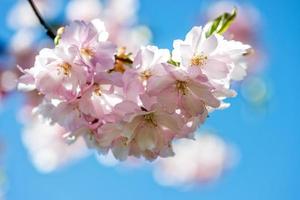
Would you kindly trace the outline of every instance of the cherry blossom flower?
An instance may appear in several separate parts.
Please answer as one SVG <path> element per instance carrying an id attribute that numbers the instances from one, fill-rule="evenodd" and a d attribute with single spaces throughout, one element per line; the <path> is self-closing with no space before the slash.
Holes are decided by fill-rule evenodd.
<path id="1" fill-rule="evenodd" d="M 200 27 L 194 27 L 186 36 L 185 40 L 174 40 L 174 49 L 172 53 L 172 59 L 182 65 L 185 70 L 190 71 L 197 74 L 199 71 L 205 75 L 208 79 L 208 81 L 214 88 L 213 92 L 214 96 L 221 100 L 219 108 L 225 108 L 229 106 L 229 104 L 223 102 L 224 98 L 236 96 L 236 92 L 230 89 L 231 80 L 242 80 L 245 76 L 247 66 L 243 55 L 248 53 L 250 46 L 237 41 L 229 40 L 231 41 L 225 40 L 223 36 L 219 34 L 214 34 L 207 38 L 206 33 L 208 26 L 207 24 L 204 28 Z"/>
<path id="2" fill-rule="evenodd" d="M 99 0 L 72 0 L 67 4 L 66 11 L 66 17 L 70 20 L 72 21 L 77 20 L 92 20 L 100 16 L 103 11 L 103 6 Z"/>
<path id="3" fill-rule="evenodd" d="M 199 27 L 194 27 L 187 35 L 184 41 L 180 40 L 174 40 L 174 49 L 172 53 L 172 59 L 179 62 L 186 68 L 195 67 L 200 69 L 202 73 L 206 75 L 211 82 L 214 83 L 226 80 L 230 74 L 230 73 L 236 66 L 236 57 L 240 58 L 244 54 L 250 49 L 250 45 L 245 45 L 239 42 L 235 41 L 229 41 L 225 40 L 222 36 L 218 34 L 214 34 L 207 38 L 205 34 L 205 28 Z"/>
<path id="4" fill-rule="evenodd" d="M 163 68 L 162 64 L 167 62 L 170 58 L 169 50 L 165 49 L 159 49 L 154 46 L 147 46 L 141 48 L 137 53 L 134 59 L 133 63 L 132 68 L 125 71 L 123 81 L 124 79 L 124 88 L 125 98 L 132 101 L 136 101 L 137 94 L 141 94 L 145 92 L 145 87 L 152 77 L 159 76 L 166 74 L 165 70 Z"/>
<path id="5" fill-rule="evenodd" d="M 114 91 L 114 88 L 110 85 L 104 84 L 100 84 L 98 83 L 93 86 L 87 91 L 84 94 L 80 99 L 78 105 L 81 112 L 87 115 L 92 116 L 99 119 L 106 114 L 107 114 L 111 113 L 114 106 L 122 101 L 122 96 L 119 95 L 117 91 Z"/>
<path id="6" fill-rule="evenodd" d="M 179 40 L 175 40 L 173 46 L 174 44 L 174 49 L 172 53 L 172 57 L 174 61 L 180 62 L 182 66 L 187 67 L 196 67 L 200 68 L 201 66 L 201 71 L 206 75 L 207 75 L 209 79 L 220 79 L 225 78 L 229 71 L 227 65 L 215 56 L 214 57 L 214 52 L 218 46 L 218 35 L 213 35 L 206 39 L 205 33 L 202 29 L 202 27 L 194 27 L 187 35 L 184 41 Z"/>
<path id="7" fill-rule="evenodd" d="M 37 57 L 35 63 L 34 67 L 25 70 L 26 74 L 22 76 L 20 80 L 28 84 L 31 80 L 31 85 L 36 85 L 36 89 L 38 89 L 40 93 L 44 94 L 47 98 L 52 99 L 50 98 L 70 100 L 74 98 L 79 95 L 80 91 L 86 87 L 86 83 L 89 81 L 88 76 L 88 68 L 85 66 L 79 65 L 74 62 L 76 56 L 77 56 L 75 48 L 70 47 L 68 48 L 58 47 L 54 49 L 43 49 Z"/>
<path id="8" fill-rule="evenodd" d="M 180 108 L 182 112 L 187 113 L 191 117 L 205 113 L 206 106 L 217 107 L 220 105 L 219 100 L 212 95 L 213 88 L 202 74 L 197 75 L 188 73 L 183 70 L 174 68 L 174 67 L 168 64 L 164 66 L 168 74 L 165 76 L 160 76 L 154 77 L 149 80 L 148 87 L 148 93 L 151 95 L 157 96 L 158 101 L 170 112 L 172 113 L 176 111 L 176 108 Z"/>
<path id="9" fill-rule="evenodd" d="M 111 42 L 107 41 L 108 34 L 105 29 L 103 22 L 99 20 L 94 20 L 89 23 L 82 21 L 75 21 L 68 26 L 65 27 L 61 36 L 60 42 L 60 46 L 68 46 L 75 47 L 79 54 L 82 62 L 89 67 L 91 71 L 95 71 L 99 72 L 107 70 L 113 68 L 114 58 L 114 54 L 117 48 Z"/>

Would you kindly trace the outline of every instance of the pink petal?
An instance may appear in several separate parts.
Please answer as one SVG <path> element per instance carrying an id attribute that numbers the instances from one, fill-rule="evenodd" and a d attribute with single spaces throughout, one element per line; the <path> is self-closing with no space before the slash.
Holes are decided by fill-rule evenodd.
<path id="1" fill-rule="evenodd" d="M 194 82 L 195 83 L 191 83 L 187 86 L 190 88 L 191 92 L 195 94 L 197 97 L 198 98 L 205 102 L 208 105 L 214 107 L 219 107 L 220 103 L 219 101 L 212 93 L 209 89 L 208 86 L 202 85 L 198 83 Z"/>
<path id="2" fill-rule="evenodd" d="M 218 79 L 226 78 L 229 72 L 229 70 L 227 64 L 224 63 L 214 59 L 208 59 L 205 65 L 203 66 L 203 70 L 204 72 L 209 78 Z"/>
<path id="3" fill-rule="evenodd" d="M 182 122 L 178 118 L 173 115 L 168 114 L 159 112 L 155 116 L 155 118 L 160 125 L 171 130 L 175 132 L 179 132 L 182 126 Z"/>
<path id="4" fill-rule="evenodd" d="M 114 124 L 105 124 L 98 129 L 97 138 L 97 143 L 102 147 L 107 147 L 111 146 L 111 145 L 113 141 L 121 132 L 121 130 Z"/>
<path id="5" fill-rule="evenodd" d="M 139 107 L 135 102 L 129 101 L 124 101 L 118 104 L 114 107 L 114 112 L 120 115 L 121 116 L 123 116 L 127 114 L 131 114 L 136 112 L 141 109 Z"/>
<path id="6" fill-rule="evenodd" d="M 157 95 L 157 99 L 159 103 L 160 104 L 161 104 L 166 111 L 170 113 L 174 113 L 178 104 L 178 93 L 175 87 L 171 87 L 162 91 L 160 95 Z"/>
<path id="7" fill-rule="evenodd" d="M 174 81 L 171 77 L 165 76 L 152 76 L 148 81 L 147 86 L 147 90 L 150 95 L 156 95 L 160 94 L 160 92 L 174 83 Z"/>
<path id="8" fill-rule="evenodd" d="M 195 116 L 199 115 L 203 113 L 205 109 L 205 105 L 203 101 L 194 96 L 193 96 L 190 92 L 185 95 L 182 96 L 182 104 L 187 111 L 193 116 Z"/>

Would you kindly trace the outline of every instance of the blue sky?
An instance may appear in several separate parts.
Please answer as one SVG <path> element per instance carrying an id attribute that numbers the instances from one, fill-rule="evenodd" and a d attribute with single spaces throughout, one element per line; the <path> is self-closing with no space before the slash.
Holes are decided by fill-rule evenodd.
<path id="1" fill-rule="evenodd" d="M 238 165 L 228 173 L 217 183 L 190 191 L 184 191 L 173 188 L 160 187 L 153 179 L 151 169 L 147 168 L 131 170 L 118 170 L 101 166 L 93 157 L 87 158 L 69 167 L 47 175 L 37 172 L 30 162 L 29 157 L 21 142 L 20 133 L 22 127 L 16 120 L 16 114 L 23 103 L 22 94 L 14 94 L 9 97 L 0 112 L 0 136 L 6 141 L 5 159 L 5 170 L 7 174 L 7 200 L 67 200 L 134 199 L 168 199 L 179 200 L 183 199 L 196 200 L 293 200 L 300 199 L 299 183 L 300 173 L 300 134 L 298 125 L 300 122 L 298 101 L 300 88 L 299 77 L 300 72 L 299 61 L 300 29 L 298 20 L 300 16 L 299 8 L 300 4 L 297 0 L 287 0 L 267 1 L 256 0 L 249 2 L 258 8 L 263 18 L 263 30 L 262 35 L 268 54 L 268 65 L 263 75 L 272 89 L 272 96 L 264 112 L 259 114 L 244 101 L 241 95 L 230 101 L 233 105 L 227 110 L 214 112 L 207 122 L 207 127 L 213 127 L 224 138 L 235 144 L 241 153 L 241 159 Z M 149 25 L 154 31 L 154 43 L 162 47 L 170 48 L 173 39 L 183 38 L 185 34 L 193 25 L 197 16 L 203 5 L 209 1 L 191 0 L 141 0 L 139 15 L 141 24 Z M 2 41 L 8 39 L 10 34 L 5 27 L 5 16 L 8 8 L 16 1 L 10 0 L 2 0 L 0 7 L 1 16 L 0 21 L 1 28 L 0 35 Z"/>

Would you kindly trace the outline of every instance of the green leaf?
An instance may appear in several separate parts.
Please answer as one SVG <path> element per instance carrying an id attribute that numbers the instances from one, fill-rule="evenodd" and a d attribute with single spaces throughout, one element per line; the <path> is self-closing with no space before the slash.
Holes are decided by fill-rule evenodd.
<path id="1" fill-rule="evenodd" d="M 166 62 L 177 67 L 180 66 L 180 63 L 175 61 L 171 59 Z"/>
<path id="2" fill-rule="evenodd" d="M 221 15 L 211 22 L 208 22 L 211 24 L 206 33 L 206 37 L 208 38 L 209 37 L 215 33 L 221 34 L 225 32 L 230 26 L 236 17 L 237 13 L 237 9 L 235 7 L 231 13 L 225 13 Z"/>

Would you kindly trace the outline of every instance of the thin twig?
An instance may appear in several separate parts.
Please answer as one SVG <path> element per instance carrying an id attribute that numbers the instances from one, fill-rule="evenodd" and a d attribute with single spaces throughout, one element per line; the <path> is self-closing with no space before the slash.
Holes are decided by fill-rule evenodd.
<path id="1" fill-rule="evenodd" d="M 46 33 L 50 38 L 54 40 L 56 36 L 55 35 L 51 28 L 47 24 L 42 17 L 33 1 L 34 0 L 28 0 L 28 1 L 32 8 L 40 23 L 45 29 L 46 31 Z"/>

